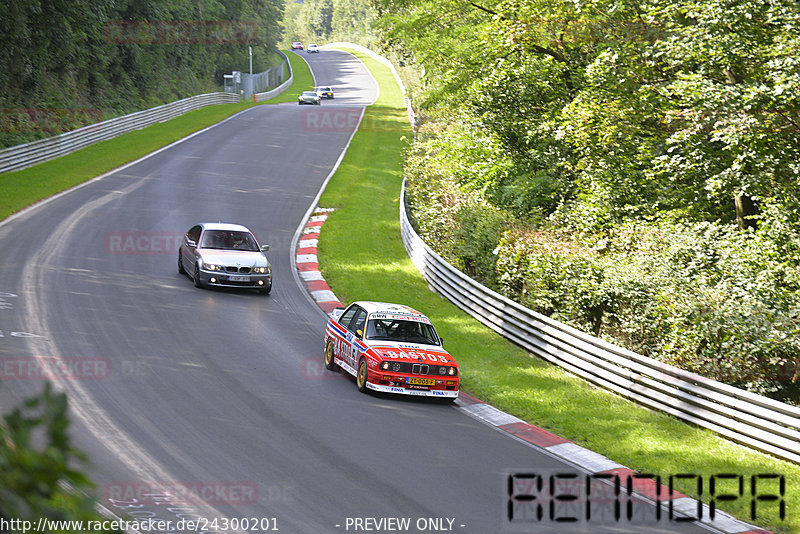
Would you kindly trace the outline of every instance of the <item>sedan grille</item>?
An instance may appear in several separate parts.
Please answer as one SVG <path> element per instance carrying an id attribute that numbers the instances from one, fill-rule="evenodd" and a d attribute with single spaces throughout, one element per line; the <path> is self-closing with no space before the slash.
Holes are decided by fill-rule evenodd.
<path id="1" fill-rule="evenodd" d="M 226 266 L 224 270 L 228 273 L 241 273 L 245 274 L 251 272 L 251 267 Z"/>
<path id="2" fill-rule="evenodd" d="M 427 375 L 429 371 L 430 367 L 429 365 L 413 364 L 412 367 L 412 374 L 416 374 Z"/>

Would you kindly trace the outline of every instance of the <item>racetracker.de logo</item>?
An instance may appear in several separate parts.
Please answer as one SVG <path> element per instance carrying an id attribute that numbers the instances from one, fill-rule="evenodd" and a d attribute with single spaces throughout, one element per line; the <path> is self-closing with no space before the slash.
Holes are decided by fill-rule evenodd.
<path id="1" fill-rule="evenodd" d="M 112 482 L 104 485 L 104 498 L 108 501 L 117 501 L 143 503 L 161 503 L 165 502 L 199 504 L 227 504 L 232 505 L 257 504 L 259 495 L 258 486 L 255 482 L 235 481 L 161 482 L 132 481 L 134 482 Z"/>
<path id="2" fill-rule="evenodd" d="M 203 21 L 195 20 L 159 21 L 122 20 L 107 22 L 104 27 L 106 41 L 114 44 L 163 45 L 192 44 L 225 44 L 229 45 L 240 44 L 254 44 L 258 39 L 258 24 L 254 21 Z"/>
<path id="3" fill-rule="evenodd" d="M 5 357 L 0 360 L 0 380 L 95 380 L 106 379 L 111 376 L 111 362 L 108 358 L 96 357 L 68 357 L 64 358 L 48 357 Z"/>
<path id="4" fill-rule="evenodd" d="M 318 108 L 313 109 L 304 109 L 301 115 L 301 122 L 303 131 L 328 133 L 337 132 L 352 132 L 358 125 L 362 112 L 362 108 L 334 108 L 330 109 Z"/>
<path id="5" fill-rule="evenodd" d="M 129 254 L 138 255 L 165 254 L 176 254 L 180 246 L 183 238 L 183 234 L 179 232 L 111 232 L 105 235 L 105 250 L 111 254 Z"/>
<path id="6" fill-rule="evenodd" d="M 309 380 L 325 380 L 341 378 L 341 375 L 327 370 L 321 358 L 306 358 L 300 361 L 302 377 Z"/>

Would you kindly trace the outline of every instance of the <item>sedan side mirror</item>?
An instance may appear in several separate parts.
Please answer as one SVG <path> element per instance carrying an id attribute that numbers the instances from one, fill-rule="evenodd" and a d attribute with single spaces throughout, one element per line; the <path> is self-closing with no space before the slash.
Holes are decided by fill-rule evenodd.
<path id="1" fill-rule="evenodd" d="M 196 242 L 187 238 L 186 241 L 186 245 L 191 248 L 196 248 Z"/>
<path id="2" fill-rule="evenodd" d="M 264 253 L 268 252 L 270 248 L 270 246 L 269 244 L 265 244 L 261 246 L 261 251 Z"/>

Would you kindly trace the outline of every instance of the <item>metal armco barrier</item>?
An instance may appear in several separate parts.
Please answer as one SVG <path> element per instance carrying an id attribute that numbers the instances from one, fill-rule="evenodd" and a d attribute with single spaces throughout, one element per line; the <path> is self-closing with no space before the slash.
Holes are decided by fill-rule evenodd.
<path id="1" fill-rule="evenodd" d="M 185 113 L 210 105 L 240 102 L 239 96 L 223 93 L 210 93 L 190 97 L 160 106 L 90 125 L 55 136 L 0 150 L 0 173 L 20 169 L 67 154 L 101 141 L 160 122 L 164 122 Z"/>
<path id="2" fill-rule="evenodd" d="M 481 322 L 537 356 L 566 369 L 591 382 L 648 407 L 668 413 L 683 420 L 711 430 L 730 439 L 789 461 L 800 463 L 800 408 L 752 393 L 688 372 L 616 346 L 558 322 L 524 307 L 474 281 L 453 267 L 429 248 L 413 229 L 408 216 L 404 181 L 401 195 L 400 216 L 402 238 L 410 258 L 432 288 Z"/>
<path id="3" fill-rule="evenodd" d="M 253 94 L 255 102 L 267 100 L 275 97 L 283 92 L 291 86 L 293 82 L 293 70 L 291 66 L 291 63 L 286 55 L 282 51 L 277 51 L 284 59 L 284 64 L 287 66 L 289 73 L 288 79 L 274 89 L 265 92 Z M 281 68 L 284 67 L 282 63 Z"/>

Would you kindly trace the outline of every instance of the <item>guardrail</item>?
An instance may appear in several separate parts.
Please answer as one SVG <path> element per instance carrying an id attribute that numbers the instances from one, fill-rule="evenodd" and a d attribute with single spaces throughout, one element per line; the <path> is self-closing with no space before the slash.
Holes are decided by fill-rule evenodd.
<path id="1" fill-rule="evenodd" d="M 402 238 L 410 258 L 432 288 L 481 322 L 537 356 L 562 367 L 593 383 L 646 406 L 668 413 L 683 420 L 709 429 L 725 437 L 792 462 L 800 463 L 800 408 L 730 386 L 680 369 L 616 346 L 539 314 L 479 284 L 456 269 L 430 249 L 415 231 L 409 220 L 404 181 L 401 194 L 400 217 Z"/>
<path id="2" fill-rule="evenodd" d="M 52 137 L 0 150 L 0 173 L 24 168 L 45 161 L 59 157 L 101 141 L 160 122 L 166 121 L 188 112 L 210 105 L 240 102 L 239 96 L 225 93 L 210 93 L 190 97 L 160 106 L 111 119 L 57 135 Z"/>
<path id="3" fill-rule="evenodd" d="M 278 53 L 284 58 L 284 62 L 287 66 L 289 71 L 289 75 L 287 80 L 277 87 L 268 91 L 260 93 L 255 93 L 253 96 L 255 102 L 267 100 L 277 96 L 283 92 L 293 84 L 293 71 L 291 63 L 285 53 L 278 51 Z"/>

